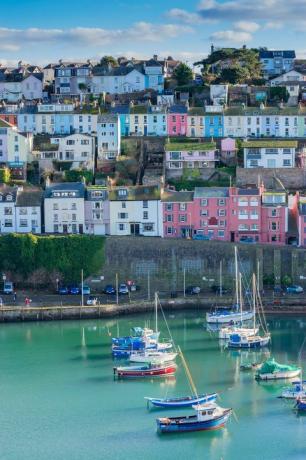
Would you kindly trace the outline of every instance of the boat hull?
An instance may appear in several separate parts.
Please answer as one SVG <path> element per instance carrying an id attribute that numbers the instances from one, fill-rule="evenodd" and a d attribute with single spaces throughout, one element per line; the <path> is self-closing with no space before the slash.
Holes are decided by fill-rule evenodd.
<path id="1" fill-rule="evenodd" d="M 173 418 L 164 419 L 162 418 L 156 420 L 157 424 L 157 428 L 160 433 L 177 433 L 199 431 L 207 431 L 219 429 L 224 427 L 230 416 L 232 410 L 228 410 L 222 415 L 214 418 L 210 420 L 202 421 L 198 421 L 196 416 Z"/>
<path id="2" fill-rule="evenodd" d="M 297 400 L 296 404 L 296 408 L 298 411 L 305 412 L 306 410 L 306 400 L 304 399 L 302 400 Z"/>
<path id="3" fill-rule="evenodd" d="M 247 311 L 249 312 L 244 312 L 243 311 L 242 316 L 240 312 L 236 312 L 225 314 L 219 314 L 219 315 L 208 313 L 206 315 L 206 319 L 207 323 L 214 324 L 223 324 L 238 323 L 242 321 L 246 321 L 252 319 L 254 315 L 254 311 Z"/>
<path id="4" fill-rule="evenodd" d="M 260 338 L 257 340 L 249 340 L 238 342 L 231 342 L 231 340 L 228 344 L 228 348 L 232 348 L 232 349 L 236 348 L 241 349 L 248 349 L 261 348 L 267 346 L 270 342 L 270 337 L 266 337 L 268 338 Z"/>
<path id="5" fill-rule="evenodd" d="M 171 353 L 161 352 L 158 354 L 151 354 L 149 353 L 144 355 L 140 354 L 131 354 L 129 359 L 131 361 L 129 362 L 148 363 L 161 364 L 163 363 L 170 362 L 174 361 L 177 355 L 177 353 Z"/>
<path id="6" fill-rule="evenodd" d="M 258 332 L 258 328 L 241 328 L 237 327 L 239 328 L 222 328 L 219 332 L 219 339 L 226 340 L 228 340 L 233 333 L 244 334 L 242 335 L 248 336 L 252 336 L 257 334 Z"/>
<path id="7" fill-rule="evenodd" d="M 175 364 L 167 366 L 158 368 L 147 368 L 149 369 L 142 368 L 138 369 L 134 368 L 129 369 L 127 368 L 114 368 L 114 374 L 119 378 L 135 378 L 156 377 L 171 376 L 176 372 L 177 368 Z"/>
<path id="8" fill-rule="evenodd" d="M 175 408 L 190 407 L 194 405 L 206 403 L 215 401 L 217 397 L 217 393 L 213 393 L 215 394 L 202 395 L 197 398 L 182 398 L 164 399 L 144 398 L 150 403 L 154 406 L 158 407 L 169 408 Z"/>
<path id="9" fill-rule="evenodd" d="M 287 379 L 294 378 L 300 375 L 301 371 L 300 368 L 299 370 L 289 371 L 280 372 L 263 374 L 257 374 L 256 377 L 259 380 L 270 380 L 283 379 Z"/>

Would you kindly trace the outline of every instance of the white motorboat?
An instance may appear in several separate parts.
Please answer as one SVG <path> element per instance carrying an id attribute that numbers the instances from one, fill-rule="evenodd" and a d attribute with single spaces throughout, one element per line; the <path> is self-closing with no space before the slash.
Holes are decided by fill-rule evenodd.
<path id="1" fill-rule="evenodd" d="M 155 351 L 147 350 L 149 351 L 131 353 L 130 358 L 129 357 L 130 362 L 148 363 L 161 364 L 167 362 L 171 362 L 175 360 L 177 353 L 172 353 Z"/>
<path id="2" fill-rule="evenodd" d="M 290 399 L 295 399 L 300 398 L 305 399 L 306 397 L 306 382 L 304 381 L 294 381 L 296 382 L 292 382 L 292 386 L 284 388 L 279 398 Z"/>

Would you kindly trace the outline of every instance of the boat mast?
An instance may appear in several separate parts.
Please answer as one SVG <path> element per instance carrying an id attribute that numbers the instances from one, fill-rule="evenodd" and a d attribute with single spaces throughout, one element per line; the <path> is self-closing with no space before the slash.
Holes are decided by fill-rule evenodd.
<path id="1" fill-rule="evenodd" d="M 240 308 L 241 322 L 242 324 L 242 308 L 243 304 L 242 291 L 242 275 L 240 271 L 239 273 L 239 300 Z"/>
<path id="2" fill-rule="evenodd" d="M 256 296 L 257 292 L 256 279 L 254 272 L 252 278 L 253 303 L 253 330 L 255 331 L 256 320 Z M 255 333 L 254 331 L 254 335 Z"/>
<path id="3" fill-rule="evenodd" d="M 222 288 L 223 290 L 222 285 L 222 259 L 220 262 L 220 288 L 219 288 L 220 290 L 219 295 L 220 293 L 220 297 L 222 297 Z"/>
<path id="4" fill-rule="evenodd" d="M 194 383 L 189 369 L 186 361 L 180 348 L 180 346 L 178 346 L 178 351 L 184 366 L 186 374 L 190 384 L 190 386 L 195 396 L 198 398 L 198 393 L 196 387 Z"/>
<path id="5" fill-rule="evenodd" d="M 158 305 L 158 299 L 157 292 L 155 292 L 155 330 L 157 334 L 158 330 L 158 317 L 157 313 Z"/>
<path id="6" fill-rule="evenodd" d="M 237 308 L 239 305 L 239 287 L 238 270 L 238 263 L 237 250 L 237 246 L 235 246 L 235 279 L 236 297 L 236 302 Z"/>

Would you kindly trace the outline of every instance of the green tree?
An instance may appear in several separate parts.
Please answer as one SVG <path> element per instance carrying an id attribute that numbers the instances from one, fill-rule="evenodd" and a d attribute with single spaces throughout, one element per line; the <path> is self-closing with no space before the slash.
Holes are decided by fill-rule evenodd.
<path id="1" fill-rule="evenodd" d="M 111 56 L 106 55 L 101 58 L 100 63 L 101 66 L 108 66 L 109 64 L 113 67 L 117 67 L 118 65 L 118 63 L 116 59 L 112 56 Z"/>
<path id="2" fill-rule="evenodd" d="M 235 84 L 239 84 L 245 82 L 248 78 L 248 71 L 245 67 L 232 67 L 224 69 L 221 71 L 220 80 L 225 83 Z"/>
<path id="3" fill-rule="evenodd" d="M 174 78 L 176 79 L 179 86 L 185 85 L 191 82 L 193 77 L 192 71 L 190 67 L 183 63 L 180 63 L 175 69 L 173 73 Z"/>
<path id="4" fill-rule="evenodd" d="M 8 168 L 1 168 L 0 171 L 0 184 L 7 184 L 10 180 L 10 172 Z"/>

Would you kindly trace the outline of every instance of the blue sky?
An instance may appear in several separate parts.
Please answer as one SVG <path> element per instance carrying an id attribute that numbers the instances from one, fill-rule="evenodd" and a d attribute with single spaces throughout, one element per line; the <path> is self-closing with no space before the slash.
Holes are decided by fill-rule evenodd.
<path id="1" fill-rule="evenodd" d="M 21 59 L 28 62 L 37 63 L 56 62 L 59 58 L 68 59 L 96 59 L 104 54 L 123 55 L 138 57 L 149 57 L 156 53 L 164 57 L 170 55 L 191 63 L 207 55 L 211 42 L 218 46 L 265 46 L 276 49 L 296 49 L 298 57 L 306 57 L 306 0 L 153 0 L 88 0 L 19 0 L 15 2 L 1 2 L 0 27 L 0 61 L 9 63 Z"/>

